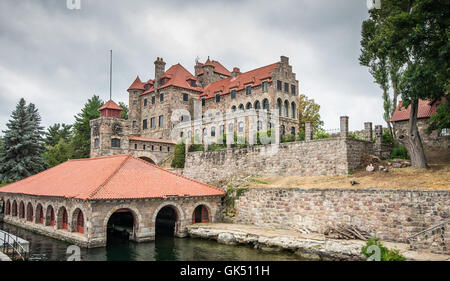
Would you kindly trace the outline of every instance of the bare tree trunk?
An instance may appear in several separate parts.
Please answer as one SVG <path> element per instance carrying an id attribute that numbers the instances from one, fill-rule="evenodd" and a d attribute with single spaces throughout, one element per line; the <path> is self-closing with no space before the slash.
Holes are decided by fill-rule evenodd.
<path id="1" fill-rule="evenodd" d="M 424 151 L 421 138 L 418 130 L 417 123 L 418 104 L 418 100 L 414 100 L 411 104 L 411 108 L 410 115 L 408 130 L 409 135 L 405 139 L 405 143 L 411 158 L 411 164 L 413 168 L 417 169 L 428 168 L 427 162 Z"/>

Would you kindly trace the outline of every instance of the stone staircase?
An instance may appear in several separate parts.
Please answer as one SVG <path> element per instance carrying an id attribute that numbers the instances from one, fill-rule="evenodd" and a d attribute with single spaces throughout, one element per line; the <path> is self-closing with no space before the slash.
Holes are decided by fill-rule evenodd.
<path id="1" fill-rule="evenodd" d="M 450 230 L 448 226 L 450 219 L 446 219 L 446 220 L 425 229 L 407 238 L 411 250 L 426 249 L 432 250 L 430 252 L 441 254 L 450 254 L 449 244 L 450 242 Z"/>

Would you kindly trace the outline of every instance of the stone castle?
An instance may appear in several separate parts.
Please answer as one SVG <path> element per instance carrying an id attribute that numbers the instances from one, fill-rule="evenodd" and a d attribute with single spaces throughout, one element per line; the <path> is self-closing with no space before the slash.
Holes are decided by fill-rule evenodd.
<path id="1" fill-rule="evenodd" d="M 120 119 L 121 108 L 110 99 L 100 110 L 101 118 L 91 121 L 92 134 L 91 141 L 91 157 L 115 155 L 127 153 L 157 164 L 166 159 L 173 153 L 176 142 L 183 138 L 190 140 L 195 138 L 207 144 L 221 141 L 223 135 L 241 137 L 252 144 L 256 131 L 278 128 L 277 133 L 278 137 L 297 134 L 299 129 L 298 110 L 298 82 L 287 57 L 281 56 L 280 61 L 243 73 L 235 66 L 231 72 L 218 61 L 208 59 L 203 63 L 196 61 L 194 76 L 179 63 L 166 70 L 166 62 L 158 57 L 155 62 L 155 77 L 143 83 L 138 76 L 128 89 L 129 99 L 129 120 Z"/>

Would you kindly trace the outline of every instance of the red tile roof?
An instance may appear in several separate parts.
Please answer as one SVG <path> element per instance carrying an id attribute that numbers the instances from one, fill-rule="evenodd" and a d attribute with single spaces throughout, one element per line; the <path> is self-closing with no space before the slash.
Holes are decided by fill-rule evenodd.
<path id="1" fill-rule="evenodd" d="M 0 188 L 0 193 L 6 193 L 72 198 L 87 200 L 112 199 L 164 198 L 170 196 L 207 196 L 224 195 L 224 191 L 220 189 L 165 170 L 155 165 L 129 155 L 118 155 L 104 157 L 76 160 L 70 160 L 45 171 L 4 187 Z"/>
<path id="2" fill-rule="evenodd" d="M 274 63 L 269 65 L 246 72 L 240 74 L 236 77 L 231 77 L 211 83 L 205 87 L 203 93 L 200 97 L 204 97 L 207 99 L 215 97 L 215 93 L 218 92 L 222 95 L 230 93 L 230 89 L 236 89 L 236 91 L 243 90 L 247 84 L 251 84 L 253 86 L 251 87 L 261 85 L 262 80 L 270 78 L 275 69 L 278 65 L 278 63 Z"/>
<path id="3" fill-rule="evenodd" d="M 417 119 L 428 118 L 436 112 L 436 107 L 439 103 L 435 101 L 421 100 L 419 100 Z M 402 101 L 400 101 L 397 107 L 392 116 L 391 121 L 392 122 L 402 121 L 409 120 L 410 114 L 411 105 L 406 108 L 402 107 Z"/>
<path id="4" fill-rule="evenodd" d="M 163 139 L 149 138 L 142 137 L 136 136 L 131 136 L 130 135 L 129 140 L 139 141 L 148 142 L 163 143 L 172 144 L 176 144 L 176 142 L 172 140 Z"/>
<path id="5" fill-rule="evenodd" d="M 214 67 L 214 72 L 215 72 L 222 75 L 229 76 L 227 77 L 231 76 L 231 72 L 223 66 L 220 62 L 212 60 L 212 61 L 208 59 L 204 64 L 200 63 L 196 63 L 199 65 L 209 65 Z M 198 75 L 200 75 L 204 74 L 203 70 L 201 70 Z"/>
<path id="6" fill-rule="evenodd" d="M 106 102 L 103 106 L 99 108 L 99 112 L 100 111 L 107 109 L 118 110 L 122 111 L 123 109 L 113 101 L 111 100 L 110 100 Z"/>
<path id="7" fill-rule="evenodd" d="M 144 90 L 144 83 L 142 83 L 138 75 L 137 77 L 130 87 L 129 86 L 128 90 Z"/>

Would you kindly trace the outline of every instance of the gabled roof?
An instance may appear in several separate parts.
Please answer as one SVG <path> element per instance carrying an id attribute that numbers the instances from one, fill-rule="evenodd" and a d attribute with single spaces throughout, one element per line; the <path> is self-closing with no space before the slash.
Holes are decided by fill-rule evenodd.
<path id="1" fill-rule="evenodd" d="M 427 118 L 431 117 L 435 112 L 436 114 L 436 108 L 439 103 L 435 100 L 431 101 L 427 100 L 419 100 L 418 110 L 417 117 L 418 119 Z M 401 100 L 393 114 L 392 119 L 391 117 L 391 122 L 395 122 L 409 120 L 410 116 L 410 112 L 411 106 L 410 104 L 407 108 L 402 107 L 403 102 Z"/>
<path id="2" fill-rule="evenodd" d="M 122 111 L 123 109 L 113 101 L 111 100 L 110 100 L 106 102 L 103 106 L 99 108 L 99 112 L 100 111 L 107 109 L 118 110 Z"/>
<path id="3" fill-rule="evenodd" d="M 75 160 L 70 160 L 45 171 L 4 187 L 0 188 L 0 193 L 6 193 L 83 199 L 84 200 L 117 199 L 162 198 L 170 196 L 207 196 L 224 195 L 224 191 L 219 188 L 208 185 L 168 171 L 142 160 L 127 154 L 112 156 Z"/>
<path id="4" fill-rule="evenodd" d="M 220 62 L 213 60 L 209 60 L 209 57 L 208 59 L 204 64 L 200 63 L 196 63 L 199 65 L 209 65 L 214 67 L 214 72 L 216 72 L 216 73 L 230 77 L 231 76 L 231 72 L 223 66 Z M 203 70 L 202 70 L 197 74 L 200 75 L 204 74 Z"/>
<path id="5" fill-rule="evenodd" d="M 129 86 L 128 90 L 144 90 L 144 82 L 143 84 L 139 77 L 138 75 L 137 77 L 130 87 Z"/>
<path id="6" fill-rule="evenodd" d="M 205 87 L 202 95 L 205 99 L 214 98 L 216 92 L 220 92 L 220 95 L 222 95 L 230 93 L 230 89 L 235 89 L 236 91 L 243 90 L 249 83 L 252 87 L 255 86 L 261 85 L 263 79 L 264 80 L 270 78 L 275 69 L 278 65 L 278 63 L 274 63 L 269 65 L 246 72 L 242 73 L 235 77 L 231 77 L 211 83 Z"/>

